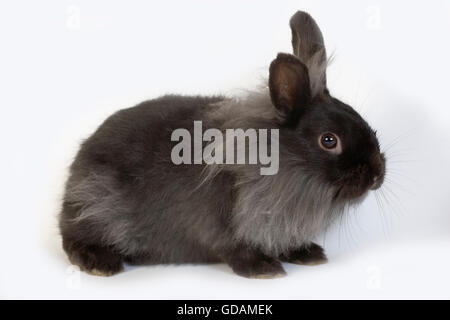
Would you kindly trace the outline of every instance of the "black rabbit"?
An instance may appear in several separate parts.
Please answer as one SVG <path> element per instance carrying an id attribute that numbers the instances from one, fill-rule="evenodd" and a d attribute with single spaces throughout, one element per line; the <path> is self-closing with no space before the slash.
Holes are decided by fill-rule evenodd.
<path id="1" fill-rule="evenodd" d="M 100 275 L 111 275 L 122 270 L 124 262 L 138 264 L 203 263 L 225 262 L 239 275 L 255 278 L 269 278 L 286 274 L 280 261 L 304 264 L 324 263 L 326 259 L 323 249 L 311 241 L 350 205 L 360 202 L 368 192 L 381 186 L 385 172 L 385 161 L 375 133 L 361 116 L 350 107 L 330 95 L 326 85 L 326 53 L 321 32 L 314 20 L 306 12 L 297 12 L 291 19 L 293 55 L 280 53 L 270 65 L 268 90 L 251 94 L 241 100 L 218 97 L 164 96 L 118 112 L 111 116 L 82 145 L 71 167 L 60 219 L 63 247 L 72 262 L 88 272 Z M 279 169 L 275 175 L 261 175 L 261 164 L 174 164 L 171 157 L 172 149 L 177 143 L 171 140 L 174 129 L 185 128 L 193 135 L 195 121 L 202 121 L 203 129 L 216 128 L 223 132 L 227 129 L 260 129 L 279 130 Z"/>

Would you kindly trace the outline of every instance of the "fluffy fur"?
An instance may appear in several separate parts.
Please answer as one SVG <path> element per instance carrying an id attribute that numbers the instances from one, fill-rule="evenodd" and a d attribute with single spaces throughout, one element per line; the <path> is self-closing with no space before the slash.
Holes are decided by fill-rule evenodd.
<path id="1" fill-rule="evenodd" d="M 123 263 L 195 263 L 226 262 L 238 275 L 261 278 L 275 277 L 285 273 L 279 261 L 315 263 L 326 260 L 323 250 L 311 241 L 349 206 L 362 200 L 369 189 L 381 186 L 386 161 L 380 151 L 374 131 L 351 107 L 330 96 L 326 87 L 324 46 L 320 30 L 307 13 L 297 13 L 291 20 L 295 56 L 281 54 L 271 63 L 268 90 L 250 94 L 242 100 L 210 97 L 165 96 L 116 113 L 106 120 L 82 145 L 71 167 L 60 218 L 63 246 L 71 261 L 90 273 L 110 275 L 120 271 Z M 259 165 L 174 165 L 171 160 L 171 150 L 176 143 L 171 141 L 171 133 L 178 128 L 188 129 L 193 137 L 194 120 L 202 120 L 203 129 L 216 128 L 223 130 L 236 128 L 279 129 L 279 171 L 275 176 L 261 176 Z M 318 137 L 325 132 L 332 132 L 340 137 L 344 151 L 338 156 L 324 151 L 318 144 Z M 307 44 L 312 39 L 316 42 L 314 46 Z"/>
<path id="2" fill-rule="evenodd" d="M 232 221 L 235 239 L 249 244 L 260 249 L 264 253 L 271 256 L 278 256 L 296 248 L 308 245 L 311 241 L 331 223 L 334 218 L 344 211 L 345 204 L 332 200 L 337 188 L 327 183 L 316 173 L 310 170 L 308 164 L 296 154 L 291 152 L 287 149 L 281 147 L 279 151 L 280 165 L 279 172 L 275 175 L 260 175 L 260 165 L 210 165 L 205 168 L 203 183 L 213 184 L 216 176 L 221 172 L 226 172 L 234 177 L 234 186 L 235 196 Z M 279 116 L 270 101 L 269 92 L 251 93 L 243 101 L 227 100 L 222 102 L 208 115 L 217 123 L 221 123 L 223 131 L 228 128 L 241 128 L 245 130 L 251 128 L 273 129 L 278 127 Z M 282 130 L 282 140 L 288 140 L 292 132 Z M 225 144 L 234 143 L 226 140 Z"/>

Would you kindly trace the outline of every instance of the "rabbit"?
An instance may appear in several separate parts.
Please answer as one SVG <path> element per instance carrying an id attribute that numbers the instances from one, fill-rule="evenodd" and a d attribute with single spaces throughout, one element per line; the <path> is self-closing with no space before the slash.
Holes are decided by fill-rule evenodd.
<path id="1" fill-rule="evenodd" d="M 326 79 L 327 57 L 322 34 L 317 24 L 308 13 L 299 11 L 290 18 L 293 54 L 279 53 L 269 66 L 268 87 L 242 98 L 166 95 L 117 112 L 111 116 L 83 143 L 71 166 L 59 218 L 59 224 L 63 248 L 73 264 L 94 275 L 109 276 L 122 271 L 125 263 L 133 265 L 227 263 L 237 275 L 251 278 L 274 278 L 286 275 L 282 262 L 313 265 L 328 262 L 323 248 L 314 242 L 315 238 L 345 212 L 347 208 L 361 202 L 370 191 L 381 187 L 387 165 L 375 132 L 353 108 L 330 95 Z M 260 172 L 261 164 L 174 164 L 171 157 L 173 147 L 172 132 L 178 128 L 184 128 L 193 134 L 194 121 L 202 121 L 203 129 L 216 128 L 222 132 L 229 128 L 277 130 L 279 166 L 277 174 L 263 176 Z"/>

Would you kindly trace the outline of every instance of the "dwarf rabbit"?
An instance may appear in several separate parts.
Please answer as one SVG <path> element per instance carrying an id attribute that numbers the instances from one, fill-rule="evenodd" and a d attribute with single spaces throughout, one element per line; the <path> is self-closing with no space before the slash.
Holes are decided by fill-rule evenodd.
<path id="1" fill-rule="evenodd" d="M 202 97 L 168 95 L 119 111 L 108 118 L 82 145 L 71 167 L 59 220 L 64 249 L 71 262 L 87 272 L 98 275 L 111 275 L 123 270 L 123 263 L 138 264 L 227 263 L 237 275 L 253 278 L 271 278 L 285 275 L 281 261 L 302 264 L 314 264 L 327 262 L 323 249 L 312 241 L 350 206 L 361 201 L 370 190 L 379 188 L 385 178 L 385 157 L 381 152 L 375 132 L 353 108 L 331 96 L 327 87 L 326 74 L 327 59 L 322 33 L 310 15 L 299 11 L 291 19 L 293 55 L 281 53 L 270 63 L 268 88 L 240 99 L 233 99 L 220 96 Z M 203 130 L 216 129 L 215 133 L 223 133 L 230 129 L 266 129 L 272 132 L 268 145 L 279 161 L 276 174 L 261 174 L 262 163 L 194 162 L 173 163 L 173 154 L 176 144 L 173 132 L 182 127 L 192 137 L 199 120 Z M 230 137 L 219 143 L 229 152 Z M 212 139 L 199 142 L 201 148 L 213 144 Z M 190 143 L 182 157 L 189 156 Z"/>

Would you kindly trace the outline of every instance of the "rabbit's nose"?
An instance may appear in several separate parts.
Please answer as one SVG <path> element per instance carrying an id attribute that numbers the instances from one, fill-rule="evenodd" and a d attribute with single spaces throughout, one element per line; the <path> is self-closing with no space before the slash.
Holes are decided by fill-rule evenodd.
<path id="1" fill-rule="evenodd" d="M 380 187 L 382 183 L 382 179 L 380 179 L 380 176 L 376 175 L 373 177 L 373 181 L 372 184 L 370 188 L 371 190 L 375 190 L 379 188 Z"/>

